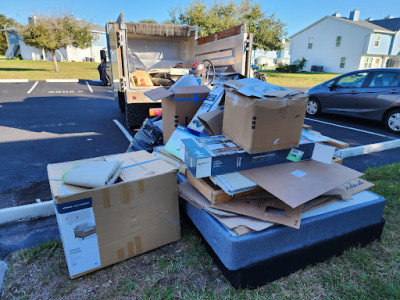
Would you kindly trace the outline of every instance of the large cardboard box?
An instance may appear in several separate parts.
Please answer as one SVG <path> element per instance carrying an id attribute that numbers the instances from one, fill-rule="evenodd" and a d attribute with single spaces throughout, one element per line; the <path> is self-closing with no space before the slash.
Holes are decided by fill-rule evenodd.
<path id="1" fill-rule="evenodd" d="M 290 91 L 275 91 L 264 99 L 249 97 L 234 91 L 226 91 L 222 134 L 227 137 L 249 153 L 255 153 L 279 150 L 289 148 L 296 147 L 299 143 L 306 110 L 307 100 L 307 96 L 299 93 L 290 96 Z"/>
<path id="2" fill-rule="evenodd" d="M 56 210 L 56 215 L 68 267 L 71 278 L 75 278 L 181 239 L 176 176 L 176 169 L 171 165 L 145 151 L 134 152 L 88 159 L 92 161 L 117 159 L 123 161 L 121 174 L 122 182 L 101 188 L 90 189 L 64 184 L 61 179 L 63 174 L 77 162 L 56 163 L 48 165 L 48 176 Z"/>
<path id="3" fill-rule="evenodd" d="M 168 90 L 161 87 L 156 89 L 152 89 L 144 94 L 154 101 L 161 99 L 162 103 L 163 127 L 163 133 L 164 143 L 166 144 L 177 126 L 180 125 L 187 126 L 190 122 L 209 94 L 210 90 L 207 86 L 202 85 L 198 86 L 172 87 Z"/>
<path id="4" fill-rule="evenodd" d="M 260 167 L 286 163 L 293 160 L 291 158 L 293 154 L 297 155 L 298 160 L 303 160 L 310 159 L 313 154 L 315 143 L 307 139 L 302 139 L 300 144 L 296 147 L 281 150 L 250 154 L 239 147 L 234 143 L 224 136 L 199 137 L 188 139 L 183 139 L 181 149 L 183 160 L 191 172 L 196 178 L 200 178 L 229 173 Z"/>

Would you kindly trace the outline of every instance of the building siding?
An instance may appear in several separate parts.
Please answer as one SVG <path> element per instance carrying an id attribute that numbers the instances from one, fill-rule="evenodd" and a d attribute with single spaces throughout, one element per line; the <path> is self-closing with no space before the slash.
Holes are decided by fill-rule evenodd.
<path id="1" fill-rule="evenodd" d="M 381 55 L 387 55 L 389 54 L 393 35 L 380 33 L 372 33 L 370 38 L 369 41 L 368 48 L 366 54 Z M 378 48 L 374 46 L 375 41 L 375 37 L 380 34 L 380 40 Z"/>
<path id="2" fill-rule="evenodd" d="M 360 61 L 362 55 L 368 47 L 369 37 L 371 30 L 348 23 L 333 19 L 328 17 L 311 27 L 296 35 L 291 37 L 290 46 L 290 59 L 291 63 L 303 56 L 308 61 L 305 70 L 310 72 L 312 65 L 323 66 L 324 72 L 337 73 L 344 73 L 359 69 Z M 345 68 L 340 68 L 341 57 L 346 57 Z M 337 36 L 341 36 L 341 43 L 340 47 L 336 47 L 336 40 Z M 312 49 L 308 49 L 309 38 L 313 38 L 313 44 Z"/>

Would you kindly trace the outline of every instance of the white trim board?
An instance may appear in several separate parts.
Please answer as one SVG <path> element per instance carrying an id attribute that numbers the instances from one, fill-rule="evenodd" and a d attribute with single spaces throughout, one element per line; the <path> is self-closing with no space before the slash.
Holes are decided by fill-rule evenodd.
<path id="1" fill-rule="evenodd" d="M 52 200 L 42 202 L 25 205 L 0 209 L 0 225 L 7 223 L 24 219 L 32 219 L 36 218 L 49 216 L 54 215 L 55 211 L 54 209 L 54 205 Z"/>
<path id="2" fill-rule="evenodd" d="M 340 149 L 335 152 L 335 156 L 336 156 L 343 159 L 349 157 L 357 156 L 371 153 L 385 151 L 383 150 L 388 150 L 400 147 L 400 139 L 378 143 L 348 148 L 342 149 Z"/>

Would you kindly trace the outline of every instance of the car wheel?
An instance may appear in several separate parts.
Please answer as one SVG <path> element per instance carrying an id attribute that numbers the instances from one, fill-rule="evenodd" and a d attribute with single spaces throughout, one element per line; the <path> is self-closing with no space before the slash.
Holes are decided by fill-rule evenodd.
<path id="1" fill-rule="evenodd" d="M 321 108 L 320 103 L 317 99 L 314 98 L 310 98 L 308 101 L 306 111 L 309 116 L 316 116 L 321 113 L 320 112 Z"/>
<path id="2" fill-rule="evenodd" d="M 396 109 L 388 113 L 385 118 L 384 123 L 385 121 L 385 126 L 389 131 L 397 133 L 400 133 L 400 109 Z"/>

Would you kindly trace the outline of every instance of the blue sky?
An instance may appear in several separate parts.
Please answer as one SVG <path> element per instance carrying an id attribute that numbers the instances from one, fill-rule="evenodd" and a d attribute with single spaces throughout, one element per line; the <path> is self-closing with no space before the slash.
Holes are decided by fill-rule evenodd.
<path id="1" fill-rule="evenodd" d="M 4 14 L 8 17 L 12 17 L 21 23 L 27 23 L 27 17 L 35 12 L 48 14 L 57 11 L 72 13 L 75 17 L 103 25 L 108 21 L 115 20 L 121 11 L 124 11 L 126 21 L 137 21 L 150 18 L 160 21 L 168 19 L 168 10 L 178 6 L 184 6 L 190 1 L 178 0 L 150 0 L 144 1 L 132 0 L 128 1 L 122 0 L 40 0 L 36 1 L 32 0 L 23 0 L 13 1 L 1 0 L 0 9 L 0 13 Z M 265 0 L 259 2 L 267 14 L 274 14 L 286 24 L 287 34 L 288 37 L 323 17 L 331 14 L 337 11 L 344 17 L 348 17 L 351 10 L 356 9 L 360 11 L 360 18 L 365 19 L 371 17 L 374 19 L 382 19 L 389 14 L 395 17 L 400 17 L 400 4 L 399 0 L 381 0 L 377 1 L 365 0 L 340 0 L 328 1 L 300 0 L 272 1 Z M 206 3 L 212 3 L 212 1 L 206 1 Z"/>

